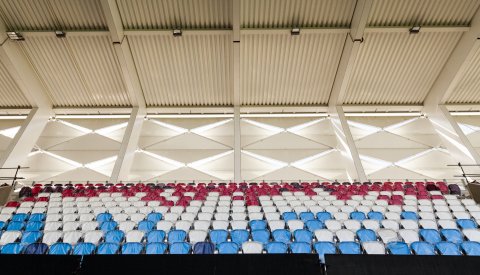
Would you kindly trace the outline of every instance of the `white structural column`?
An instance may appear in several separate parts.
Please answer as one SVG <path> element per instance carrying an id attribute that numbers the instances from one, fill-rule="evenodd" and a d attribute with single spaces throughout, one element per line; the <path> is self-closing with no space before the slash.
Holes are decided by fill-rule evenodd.
<path id="1" fill-rule="evenodd" d="M 463 34 L 455 49 L 453 51 L 432 87 L 425 100 L 423 111 L 431 121 L 435 129 L 439 134 L 444 144 L 453 156 L 459 161 L 466 163 L 473 163 L 480 164 L 480 156 L 471 144 L 468 139 L 450 114 L 447 108 L 443 105 L 464 75 L 472 59 L 472 57 L 480 48 L 480 9 L 474 16 L 470 29 Z"/>
<path id="2" fill-rule="evenodd" d="M 31 111 L 15 136 L 9 146 L 0 159 L 0 167 L 14 167 L 23 163 L 26 159 L 37 141 L 48 121 L 49 117 L 53 115 L 52 108 L 52 104 L 45 91 L 42 83 L 26 57 L 21 50 L 19 43 L 8 39 L 5 34 L 6 29 L 2 22 L 0 24 L 0 38 L 2 39 L 0 49 L 0 59 L 9 72 L 32 107 Z"/>
<path id="3" fill-rule="evenodd" d="M 233 33 L 232 39 L 233 45 L 233 67 L 232 88 L 233 92 L 234 114 L 234 176 L 235 182 L 239 182 L 242 180 L 241 171 L 241 138 L 240 115 L 240 109 L 241 101 L 240 92 L 241 94 L 240 85 L 240 0 L 233 0 L 232 8 L 232 12 L 233 24 L 232 23 Z"/>
<path id="4" fill-rule="evenodd" d="M 360 45 L 363 41 L 363 37 L 367 22 L 368 16 L 372 7 L 372 0 L 358 0 L 353 15 L 350 31 L 346 38 L 343 51 L 341 56 L 328 104 L 329 106 L 328 110 L 337 140 L 337 147 L 342 153 L 346 160 L 348 177 L 366 182 L 367 178 L 348 124 L 341 106 L 344 100 L 345 94 L 351 78 L 353 65 L 357 57 Z"/>
<path id="5" fill-rule="evenodd" d="M 107 22 L 116 54 L 120 64 L 122 73 L 133 108 L 131 114 L 122 142 L 121 148 L 112 172 L 110 182 L 117 182 L 123 180 L 127 180 L 134 158 L 135 152 L 137 148 L 140 135 L 146 113 L 146 104 L 138 74 L 127 38 L 124 34 L 123 26 L 117 4 L 115 0 L 102 0 L 101 3 Z"/>

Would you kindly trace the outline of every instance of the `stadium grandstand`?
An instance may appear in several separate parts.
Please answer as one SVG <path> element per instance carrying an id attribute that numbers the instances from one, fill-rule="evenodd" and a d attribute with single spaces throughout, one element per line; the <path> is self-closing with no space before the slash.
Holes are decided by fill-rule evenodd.
<path id="1" fill-rule="evenodd" d="M 480 274 L 480 137 L 480 0 L 0 0 L 0 269 L 11 274 L 325 274 Z"/>

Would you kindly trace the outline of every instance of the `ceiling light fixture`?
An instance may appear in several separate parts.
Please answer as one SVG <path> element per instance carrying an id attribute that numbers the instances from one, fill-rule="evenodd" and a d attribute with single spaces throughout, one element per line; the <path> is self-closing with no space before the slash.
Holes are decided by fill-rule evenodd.
<path id="1" fill-rule="evenodd" d="M 173 32 L 173 36 L 176 37 L 181 37 L 182 35 L 182 30 L 178 29 L 174 29 Z"/>
<path id="2" fill-rule="evenodd" d="M 300 35 L 300 28 L 293 28 L 291 29 L 291 33 L 292 37 L 294 35 Z"/>
<path id="3" fill-rule="evenodd" d="M 18 41 L 22 41 L 25 40 L 22 34 L 21 33 L 12 31 L 13 32 L 7 32 L 8 37 L 12 40 Z"/>
<path id="4" fill-rule="evenodd" d="M 54 32 L 56 33 L 55 34 L 57 38 L 64 38 L 66 37 L 66 33 L 64 31 L 60 31 L 58 30 Z"/>
<path id="5" fill-rule="evenodd" d="M 413 26 L 409 29 L 410 34 L 416 34 L 420 32 L 421 26 L 417 25 Z"/>

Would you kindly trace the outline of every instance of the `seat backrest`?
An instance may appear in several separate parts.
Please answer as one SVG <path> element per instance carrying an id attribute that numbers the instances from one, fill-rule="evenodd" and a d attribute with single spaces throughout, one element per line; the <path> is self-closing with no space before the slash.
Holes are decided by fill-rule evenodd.
<path id="1" fill-rule="evenodd" d="M 23 252 L 25 254 L 41 255 L 46 254 L 47 250 L 48 252 L 49 247 L 47 244 L 43 243 L 32 243 L 25 247 L 25 248 Z"/>
<path id="2" fill-rule="evenodd" d="M 362 221 L 366 219 L 366 215 L 362 212 L 355 211 L 350 213 L 350 218 L 355 220 Z"/>
<path id="3" fill-rule="evenodd" d="M 155 224 L 159 221 L 162 220 L 163 215 L 161 214 L 163 213 L 152 212 L 147 215 L 147 220 L 150 221 L 154 222 Z"/>
<path id="4" fill-rule="evenodd" d="M 248 231 L 243 229 L 236 229 L 238 230 L 233 230 L 230 232 L 230 236 L 233 243 L 234 241 L 237 245 L 241 246 L 244 242 L 248 241 L 249 235 L 250 235 Z"/>
<path id="5" fill-rule="evenodd" d="M 193 254 L 214 254 L 215 246 L 213 243 L 209 242 L 196 242 L 193 248 Z"/>
<path id="6" fill-rule="evenodd" d="M 325 228 L 324 223 L 322 221 L 318 220 L 310 220 L 305 222 L 306 227 L 310 232 L 314 232 L 316 230 Z"/>
<path id="7" fill-rule="evenodd" d="M 263 244 L 259 242 L 251 241 L 250 242 L 246 242 L 242 244 L 242 250 L 244 254 L 261 254 L 263 250 Z"/>
<path id="8" fill-rule="evenodd" d="M 457 229 L 443 229 L 439 231 L 442 237 L 443 236 L 447 241 L 452 242 L 456 244 L 459 244 L 463 242 L 463 236 L 461 232 Z"/>
<path id="9" fill-rule="evenodd" d="M 147 235 L 147 243 L 156 243 L 163 242 L 165 238 L 166 234 L 163 230 L 151 230 Z"/>
<path id="10" fill-rule="evenodd" d="M 125 238 L 126 238 L 126 242 L 134 243 L 138 242 L 142 242 L 143 239 L 145 235 L 146 234 L 142 231 L 138 230 L 132 230 L 128 232 L 127 231 Z"/>
<path id="11" fill-rule="evenodd" d="M 169 249 L 170 254 L 189 254 L 190 250 L 191 250 L 191 246 L 189 243 L 183 242 L 176 242 L 170 244 Z"/>
<path id="12" fill-rule="evenodd" d="M 137 242 L 127 242 L 122 245 L 121 252 L 123 254 L 133 254 L 131 255 L 141 254 L 143 250 L 143 246 L 141 243 Z"/>
<path id="13" fill-rule="evenodd" d="M 18 243 L 9 243 L 1 247 L 0 253 L 3 254 L 21 254 L 24 248 L 24 247 L 22 244 Z"/>
<path id="14" fill-rule="evenodd" d="M 314 248 L 316 252 L 319 256 L 320 261 L 323 263 L 325 263 L 325 254 L 336 254 L 336 248 L 333 242 L 325 242 L 322 241 L 314 243 Z"/>
<path id="15" fill-rule="evenodd" d="M 341 254 L 361 254 L 361 252 L 360 245 L 357 243 L 353 241 L 344 241 L 346 242 L 341 242 L 338 244 L 338 248 Z"/>
<path id="16" fill-rule="evenodd" d="M 474 220 L 472 219 L 457 219 L 456 221 L 458 226 L 462 229 L 474 229 L 478 228 L 478 226 Z"/>
<path id="17" fill-rule="evenodd" d="M 288 249 L 288 245 L 282 242 L 270 242 L 265 245 L 265 249 L 268 254 L 283 254 L 287 253 Z"/>
<path id="18" fill-rule="evenodd" d="M 355 233 L 347 229 L 341 229 L 335 232 L 337 239 L 341 242 L 354 242 L 355 238 Z"/>
<path id="19" fill-rule="evenodd" d="M 402 229 L 398 231 L 400 236 L 403 240 L 405 242 L 408 244 L 419 241 L 419 237 L 417 231 L 413 230 L 406 229 Z"/>
<path id="20" fill-rule="evenodd" d="M 70 244 L 66 243 L 55 243 L 50 246 L 49 253 L 51 255 L 66 255 L 70 254 L 72 250 L 72 246 Z"/>
<path id="21" fill-rule="evenodd" d="M 441 241 L 441 239 L 440 235 L 438 231 L 433 229 L 422 229 L 418 231 L 423 240 L 432 244 L 434 244 Z"/>
<path id="22" fill-rule="evenodd" d="M 97 249 L 97 254 L 102 255 L 112 255 L 117 254 L 120 247 L 121 246 L 117 243 L 104 242 L 99 245 Z"/>
<path id="23" fill-rule="evenodd" d="M 298 229 L 300 230 L 295 230 L 293 235 L 294 235 L 295 242 L 304 242 L 310 244 L 312 243 L 313 238 L 313 234 L 309 230 L 303 229 Z"/>
<path id="24" fill-rule="evenodd" d="M 226 230 L 214 230 L 216 229 L 209 231 L 210 240 L 213 244 L 217 245 L 223 242 L 226 242 L 228 237 L 228 231 Z"/>
<path id="25" fill-rule="evenodd" d="M 146 233 L 150 232 L 155 226 L 155 223 L 151 221 L 147 221 L 143 220 L 138 223 L 138 230 L 142 231 Z"/>
<path id="26" fill-rule="evenodd" d="M 96 247 L 93 243 L 83 242 L 84 243 L 80 243 L 76 244 L 73 250 L 73 255 L 90 255 L 94 252 Z"/>
<path id="27" fill-rule="evenodd" d="M 405 242 L 388 242 L 386 246 L 390 254 L 395 255 L 411 255 L 410 250 L 408 246 Z"/>
<path id="28" fill-rule="evenodd" d="M 375 220 L 379 220 L 379 221 L 384 219 L 384 217 L 382 213 L 380 212 L 375 211 L 371 211 L 367 214 L 368 218 L 368 219 Z"/>
<path id="29" fill-rule="evenodd" d="M 146 248 L 146 254 L 152 255 L 153 254 L 164 254 L 168 247 L 167 244 L 166 244 L 162 242 L 153 242 L 151 243 L 147 243 Z"/>
<path id="30" fill-rule="evenodd" d="M 311 252 L 311 243 L 303 242 L 298 242 L 296 241 L 290 244 L 290 249 L 292 253 L 297 254 L 310 254 Z"/>
<path id="31" fill-rule="evenodd" d="M 171 230 L 168 234 L 168 242 L 170 243 L 181 242 L 185 241 L 187 234 L 184 230 Z"/>
<path id="32" fill-rule="evenodd" d="M 436 255 L 434 246 L 431 244 L 427 242 L 419 241 L 415 242 L 412 242 L 410 246 L 413 251 L 416 255 Z"/>
<path id="33" fill-rule="evenodd" d="M 461 244 L 461 246 L 466 255 L 471 256 L 480 256 L 480 243 L 478 242 L 466 241 Z"/>
<path id="34" fill-rule="evenodd" d="M 101 222 L 100 229 L 105 232 L 107 232 L 116 229 L 118 225 L 118 223 L 114 221 L 107 221 L 102 223 Z"/>
<path id="35" fill-rule="evenodd" d="M 251 230 L 255 230 L 266 229 L 267 223 L 266 225 L 266 221 L 262 220 L 251 220 L 249 223 L 250 228 Z"/>
<path id="36" fill-rule="evenodd" d="M 237 243 L 233 242 L 222 242 L 217 245 L 219 255 L 220 254 L 238 254 L 239 249 L 239 245 Z"/>
<path id="37" fill-rule="evenodd" d="M 121 243 L 123 240 L 125 236 L 125 234 L 123 231 L 119 230 L 110 230 L 112 231 L 108 231 L 105 235 L 105 242 L 114 243 Z"/>
<path id="38" fill-rule="evenodd" d="M 362 242 L 370 242 L 377 241 L 377 237 L 375 231 L 374 231 L 370 229 L 361 229 L 356 232 L 358 239 Z"/>
<path id="39" fill-rule="evenodd" d="M 374 241 L 365 241 L 367 242 L 362 242 L 362 246 L 366 253 L 367 254 L 376 254 L 381 255 L 385 254 L 385 247 L 383 243 L 382 242 Z"/>
<path id="40" fill-rule="evenodd" d="M 318 220 L 322 221 L 323 223 L 327 220 L 329 220 L 333 218 L 331 213 L 329 212 L 318 212 L 316 215 Z"/>
<path id="41" fill-rule="evenodd" d="M 438 250 L 441 255 L 458 256 L 462 255 L 457 244 L 450 242 L 439 242 L 435 244 L 436 249 Z"/>
<path id="42" fill-rule="evenodd" d="M 24 232 L 22 236 L 21 242 L 23 245 L 27 245 L 33 243 L 35 243 L 39 241 L 43 235 L 43 232 L 37 231 L 27 231 L 29 232 Z"/>
<path id="43" fill-rule="evenodd" d="M 269 231 L 266 229 L 259 229 L 257 230 L 252 230 L 251 232 L 252 240 L 258 242 L 265 244 L 269 242 L 270 238 L 270 231 Z"/>

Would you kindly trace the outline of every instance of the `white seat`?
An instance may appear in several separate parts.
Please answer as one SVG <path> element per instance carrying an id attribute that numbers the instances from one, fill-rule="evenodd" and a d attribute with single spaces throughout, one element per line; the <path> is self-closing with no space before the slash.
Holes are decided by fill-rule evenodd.
<path id="1" fill-rule="evenodd" d="M 463 212 L 468 210 L 464 207 L 466 206 L 460 205 L 450 205 L 449 208 L 450 211 L 455 212 Z M 471 207 L 470 205 L 469 207 Z M 468 211 L 470 211 L 469 209 Z"/>
<path id="2" fill-rule="evenodd" d="M 258 242 L 250 241 L 242 244 L 242 250 L 244 254 L 261 254 L 263 251 L 263 244 Z"/>
<path id="3" fill-rule="evenodd" d="M 266 213 L 270 213 L 275 212 L 277 211 L 277 207 L 275 206 L 266 206 L 264 207 L 263 208 L 263 212 Z M 241 213 L 245 212 L 244 209 L 240 208 L 241 209 L 237 208 L 232 208 L 232 212 L 243 212 Z"/>
<path id="4" fill-rule="evenodd" d="M 362 223 L 363 227 L 367 229 L 373 230 L 374 231 L 378 231 L 380 228 L 380 224 L 378 220 L 363 220 Z"/>
<path id="5" fill-rule="evenodd" d="M 93 221 L 95 219 L 95 215 L 91 214 L 81 214 L 79 218 L 79 221 L 82 222 L 86 222 Z"/>
<path id="6" fill-rule="evenodd" d="M 83 232 L 79 231 L 66 231 L 68 232 L 64 232 L 63 241 L 65 243 L 69 243 L 67 244 L 73 245 L 77 244 L 79 241 L 83 236 Z"/>
<path id="7" fill-rule="evenodd" d="M 404 229 L 413 230 L 418 230 L 418 222 L 415 220 L 400 220 L 400 224 Z"/>
<path id="8" fill-rule="evenodd" d="M 454 213 L 453 211 L 453 216 L 457 219 L 470 219 L 471 217 L 469 213 L 465 211 L 455 211 Z"/>
<path id="9" fill-rule="evenodd" d="M 116 214 L 124 212 L 124 209 L 120 207 L 112 207 L 110 208 L 106 206 L 108 208 L 108 212 L 113 215 L 114 214 Z"/>
<path id="10" fill-rule="evenodd" d="M 123 221 L 118 223 L 118 228 L 123 231 L 126 232 L 130 231 L 134 229 L 136 225 L 136 222 L 126 220 L 128 221 Z"/>
<path id="11" fill-rule="evenodd" d="M 260 212 L 261 212 L 262 208 L 259 206 L 247 206 L 247 210 L 249 213 Z"/>
<path id="12" fill-rule="evenodd" d="M 362 246 L 366 253 L 367 254 L 375 255 L 376 254 L 381 255 L 385 254 L 385 247 L 383 243 L 376 241 L 371 241 L 369 242 L 364 242 L 363 241 Z"/>
<path id="13" fill-rule="evenodd" d="M 345 229 L 340 229 L 335 232 L 335 234 L 337 238 L 340 242 L 344 242 L 348 241 L 351 242 L 355 241 L 355 235 L 351 230 Z"/>
<path id="14" fill-rule="evenodd" d="M 386 212 L 384 213 L 385 219 L 392 220 L 399 220 L 401 219 L 400 214 L 399 212 Z"/>
<path id="15" fill-rule="evenodd" d="M 175 223 L 175 228 L 178 230 L 182 230 L 188 233 L 189 232 L 192 225 L 192 222 L 190 221 L 180 220 Z"/>
<path id="16" fill-rule="evenodd" d="M 63 232 L 61 231 L 45 231 L 44 234 L 42 241 L 44 243 L 50 246 L 53 244 L 58 242 L 63 236 Z"/>
<path id="17" fill-rule="evenodd" d="M 208 234 L 207 231 L 201 230 L 191 230 L 188 234 L 190 243 L 194 245 L 195 243 L 200 242 L 204 242 L 206 239 Z"/>
<path id="18" fill-rule="evenodd" d="M 433 229 L 437 230 L 438 228 L 438 227 L 437 223 L 435 219 L 420 219 L 422 220 L 418 220 L 418 222 L 421 228 L 426 229 Z"/>
<path id="19" fill-rule="evenodd" d="M 401 213 L 402 211 L 402 206 L 398 205 L 388 205 L 387 207 L 387 211 L 392 212 Z"/>
<path id="20" fill-rule="evenodd" d="M 419 241 L 419 237 L 417 231 L 408 229 L 402 229 L 398 231 L 401 238 L 402 238 L 405 243 L 410 244 L 414 242 Z"/>
<path id="21" fill-rule="evenodd" d="M 398 221 L 394 220 L 383 220 L 382 219 L 381 224 L 383 227 L 383 228 L 393 230 L 397 232 L 399 229 L 399 225 Z"/>
<path id="22" fill-rule="evenodd" d="M 156 207 L 160 206 L 161 202 L 159 201 L 148 201 L 147 204 L 147 206 L 154 207 Z"/>
<path id="23" fill-rule="evenodd" d="M 361 225 L 360 221 L 356 220 L 345 220 L 343 223 L 346 229 L 356 232 L 357 230 L 361 229 Z"/>
<path id="24" fill-rule="evenodd" d="M 233 219 L 231 220 L 246 220 L 247 218 L 247 214 L 245 213 L 233 213 L 231 215 L 230 213 L 230 217 Z M 268 214 L 272 214 L 270 213 L 265 213 Z"/>
<path id="25" fill-rule="evenodd" d="M 137 207 L 131 206 L 124 209 L 125 214 L 126 213 L 129 214 L 138 213 L 138 209 L 139 210 Z"/>
<path id="26" fill-rule="evenodd" d="M 273 221 L 269 221 L 268 224 L 270 228 L 270 231 L 273 232 L 274 230 L 281 229 L 285 229 L 285 222 L 282 220 L 271 220 Z"/>
<path id="27" fill-rule="evenodd" d="M 399 241 L 398 236 L 396 232 L 392 230 L 388 229 L 381 229 L 378 231 L 378 235 L 383 242 L 384 244 L 394 241 Z"/>
<path id="28" fill-rule="evenodd" d="M 114 222 L 115 220 L 118 224 L 118 222 L 122 222 L 127 220 L 129 219 L 129 215 L 125 213 L 117 213 L 119 214 L 114 214 L 112 215 Z"/>
<path id="29" fill-rule="evenodd" d="M 178 220 L 179 216 L 179 214 L 175 213 L 166 213 L 164 216 L 164 220 L 168 221 L 172 221 L 173 222 Z"/>
<path id="30" fill-rule="evenodd" d="M 225 207 L 229 207 L 228 208 L 231 206 L 231 202 L 229 201 L 219 201 L 218 204 L 217 208 L 219 206 Z"/>
<path id="31" fill-rule="evenodd" d="M 183 220 L 193 222 L 195 220 L 196 214 L 192 213 L 191 213 L 186 212 L 181 214 L 180 219 Z"/>
<path id="32" fill-rule="evenodd" d="M 461 201 L 463 205 L 467 206 L 468 205 L 476 205 L 476 202 L 472 199 L 462 199 Z"/>
<path id="33" fill-rule="evenodd" d="M 97 229 L 99 225 L 97 221 L 89 221 L 91 222 L 86 222 L 81 225 L 81 228 L 83 232 L 92 231 Z"/>
<path id="34" fill-rule="evenodd" d="M 200 220 L 198 220 L 194 222 L 193 226 L 195 230 L 201 230 L 208 231 L 210 227 L 211 223 L 210 221 Z M 227 226 L 228 228 L 228 223 Z"/>
<path id="35" fill-rule="evenodd" d="M 130 215 L 130 220 L 136 223 L 137 223 L 145 219 L 146 217 L 146 215 L 141 213 L 135 213 Z"/>
<path id="36" fill-rule="evenodd" d="M 96 245 L 98 245 L 98 244 L 103 237 L 103 231 L 99 230 L 93 230 L 95 231 L 91 231 L 85 232 L 84 238 L 84 242 L 87 242 L 92 243 Z"/>
<path id="37" fill-rule="evenodd" d="M 101 213 L 105 213 L 108 212 L 107 208 L 102 206 L 103 207 L 93 207 L 93 214 L 96 216 Z"/>
<path id="38" fill-rule="evenodd" d="M 438 219 L 453 219 L 453 217 L 451 213 L 449 212 L 436 212 L 436 215 Z"/>
<path id="39" fill-rule="evenodd" d="M 81 224 L 80 222 L 72 221 L 70 222 L 65 222 L 63 225 L 63 231 L 73 231 L 78 230 Z M 56 230 L 58 229 L 53 229 Z"/>
<path id="40" fill-rule="evenodd" d="M 457 229 L 457 225 L 455 221 L 450 219 L 441 219 L 437 220 L 438 225 L 443 229 Z"/>
<path id="41" fill-rule="evenodd" d="M 18 214 L 27 214 L 31 212 L 32 208 L 28 207 L 19 207 L 16 212 Z"/>
<path id="42" fill-rule="evenodd" d="M 198 221 L 199 220 L 210 221 L 213 219 L 213 214 L 211 213 L 205 213 L 201 212 L 197 214 Z"/>
<path id="43" fill-rule="evenodd" d="M 430 212 L 419 212 L 418 215 L 419 215 L 421 220 L 435 220 L 436 218 L 434 213 Z"/>
<path id="44" fill-rule="evenodd" d="M 36 207 L 31 210 L 31 214 L 44 213 L 47 211 L 47 208 L 43 207 Z"/>
<path id="45" fill-rule="evenodd" d="M 205 206 L 201 207 L 201 212 L 204 213 L 214 213 L 215 211 L 215 207 L 213 206 Z"/>
<path id="46" fill-rule="evenodd" d="M 247 229 L 248 223 L 247 221 L 243 220 L 234 220 L 230 221 L 231 230 L 243 229 Z"/>
<path id="47" fill-rule="evenodd" d="M 403 211 L 418 212 L 418 208 L 417 206 L 409 205 L 404 205 L 403 207 Z"/>
<path id="48" fill-rule="evenodd" d="M 48 221 L 45 223 L 44 230 L 45 231 L 55 231 L 60 230 L 61 227 L 62 229 L 63 223 L 60 221 Z"/>
<path id="49" fill-rule="evenodd" d="M 327 229 L 319 229 L 314 231 L 315 238 L 319 241 L 329 242 L 333 242 L 334 237 L 334 233 L 331 231 Z"/>
<path id="50" fill-rule="evenodd" d="M 216 213 L 214 216 L 216 221 L 217 220 L 225 220 L 225 221 L 229 220 L 230 216 L 229 213 Z"/>
<path id="51" fill-rule="evenodd" d="M 212 228 L 216 230 L 227 230 L 229 225 L 229 222 L 227 221 L 219 221 L 215 220 L 213 221 L 212 222 Z M 246 226 L 245 227 L 246 229 Z"/>
<path id="52" fill-rule="evenodd" d="M 349 215 L 348 213 L 340 212 L 336 212 L 338 213 L 333 213 L 333 215 L 336 221 L 337 220 L 347 220 L 349 219 Z"/>
<path id="53" fill-rule="evenodd" d="M 13 243 L 22 236 L 22 232 L 20 231 L 6 231 L 1 235 L 0 240 L 0 245 L 4 245 L 9 243 Z"/>
<path id="54" fill-rule="evenodd" d="M 61 214 L 47 214 L 46 219 L 45 221 L 48 222 L 61 221 L 63 217 L 63 215 Z"/>
<path id="55" fill-rule="evenodd" d="M 109 210 L 114 207 L 118 207 L 118 203 L 113 201 L 106 201 L 105 203 L 104 201 L 104 206 L 108 208 L 109 208 Z"/>
<path id="56" fill-rule="evenodd" d="M 331 231 L 336 231 L 341 229 L 342 227 L 342 223 L 340 221 L 334 220 L 326 220 L 325 223 L 326 228 L 330 230 Z"/>
<path id="57" fill-rule="evenodd" d="M 156 227 L 158 230 L 162 230 L 167 233 L 170 231 L 173 226 L 173 222 L 169 221 L 161 220 L 162 221 L 158 221 Z"/>
<path id="58" fill-rule="evenodd" d="M 47 214 L 57 214 L 62 213 L 63 209 L 60 207 L 52 207 L 47 209 Z"/>
<path id="59" fill-rule="evenodd" d="M 141 206 L 143 207 L 139 207 L 139 213 L 147 215 L 150 213 L 154 212 L 154 211 L 153 207 L 149 206 Z"/>
<path id="60" fill-rule="evenodd" d="M 376 205 L 382 206 L 386 206 L 388 205 L 388 201 L 386 200 L 375 200 L 374 203 Z"/>
<path id="61" fill-rule="evenodd" d="M 72 214 L 77 213 L 77 208 L 73 207 L 64 207 L 62 211 L 63 214 Z"/>
<path id="62" fill-rule="evenodd" d="M 248 216 L 250 220 L 263 220 L 264 216 L 263 217 L 263 213 L 259 212 L 257 213 L 249 213 Z"/>
<path id="63" fill-rule="evenodd" d="M 78 214 L 85 214 L 90 213 L 92 212 L 92 208 L 88 207 L 81 207 L 83 208 L 78 208 L 77 211 Z"/>
<path id="64" fill-rule="evenodd" d="M 379 212 L 384 214 L 386 211 L 386 207 L 384 206 L 377 205 L 373 205 L 371 208 L 372 211 Z"/>
<path id="65" fill-rule="evenodd" d="M 165 215 L 168 211 L 168 207 L 164 206 L 154 206 L 153 209 L 154 207 L 154 212 L 158 213 L 162 213 L 160 214 Z"/>
<path id="66" fill-rule="evenodd" d="M 126 233 L 126 242 L 142 242 L 143 239 L 145 234 L 143 231 L 139 230 L 132 230 Z"/>
<path id="67" fill-rule="evenodd" d="M 308 212 L 308 208 L 304 206 L 295 206 L 294 208 L 293 206 L 294 212 L 297 212 L 295 213 L 299 214 L 303 212 Z"/>
<path id="68" fill-rule="evenodd" d="M 464 228 L 463 233 L 468 240 L 471 241 L 480 242 L 480 230 L 478 229 L 465 229 Z"/>

